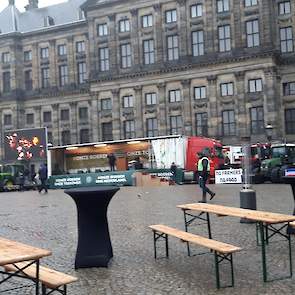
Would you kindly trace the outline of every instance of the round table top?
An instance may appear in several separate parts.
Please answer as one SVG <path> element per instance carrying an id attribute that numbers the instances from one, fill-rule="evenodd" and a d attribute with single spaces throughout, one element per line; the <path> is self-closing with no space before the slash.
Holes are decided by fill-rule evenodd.
<path id="1" fill-rule="evenodd" d="M 109 192 L 115 192 L 119 190 L 121 188 L 114 186 L 96 186 L 94 187 L 83 187 L 68 189 L 64 191 L 66 194 L 89 193 Z"/>

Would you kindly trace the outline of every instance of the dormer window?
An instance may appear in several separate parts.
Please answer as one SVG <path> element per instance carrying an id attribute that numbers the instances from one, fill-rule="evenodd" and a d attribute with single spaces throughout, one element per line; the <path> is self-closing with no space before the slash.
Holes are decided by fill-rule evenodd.
<path id="1" fill-rule="evenodd" d="M 48 16 L 46 18 L 45 16 L 44 22 L 44 26 L 51 26 L 55 25 L 54 19 L 52 17 Z"/>

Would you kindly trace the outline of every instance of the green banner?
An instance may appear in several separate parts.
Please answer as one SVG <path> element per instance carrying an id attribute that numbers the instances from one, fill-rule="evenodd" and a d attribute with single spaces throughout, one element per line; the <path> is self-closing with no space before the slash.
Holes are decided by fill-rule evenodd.
<path id="1" fill-rule="evenodd" d="M 122 186 L 132 186 L 132 175 L 134 171 L 124 171 L 122 172 L 114 172 L 96 173 L 74 174 L 51 176 L 49 179 L 49 187 L 52 189 L 62 189 L 78 187 L 97 186 L 105 185 L 107 186 L 111 185 L 111 186 L 115 185 Z"/>

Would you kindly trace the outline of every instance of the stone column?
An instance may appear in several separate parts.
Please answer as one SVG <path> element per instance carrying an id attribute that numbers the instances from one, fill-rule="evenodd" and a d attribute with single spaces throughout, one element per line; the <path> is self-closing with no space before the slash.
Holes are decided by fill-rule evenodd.
<path id="1" fill-rule="evenodd" d="M 283 136 L 283 130 L 280 115 L 281 107 L 280 96 L 276 88 L 277 84 L 277 72 L 275 67 L 270 67 L 265 70 L 265 85 L 264 94 L 265 92 L 264 99 L 264 108 L 265 112 L 264 115 L 265 125 L 269 124 L 274 127 L 273 132 L 273 139 L 278 139 Z"/>
<path id="2" fill-rule="evenodd" d="M 250 127 L 248 123 L 247 117 L 247 113 L 245 97 L 245 73 L 241 71 L 242 72 L 237 72 L 235 73 L 236 81 L 236 87 L 237 91 L 236 98 L 236 104 L 235 102 L 236 107 L 235 112 L 237 120 L 236 123 L 236 131 L 238 138 L 247 137 L 249 137 L 251 132 L 250 131 Z"/>
<path id="3" fill-rule="evenodd" d="M 139 85 L 135 87 L 134 86 L 135 98 L 135 117 L 136 133 L 136 137 L 144 137 L 143 115 L 143 106 L 142 91 L 142 87 L 143 86 Z"/>
<path id="4" fill-rule="evenodd" d="M 34 113 L 35 119 L 34 117 L 35 123 L 35 127 L 42 127 L 41 111 L 41 106 L 38 106 L 34 107 Z"/>
<path id="5" fill-rule="evenodd" d="M 167 130 L 168 128 L 167 123 L 167 119 L 166 100 L 166 84 L 164 83 L 160 83 L 157 85 L 158 89 L 159 107 L 159 123 L 158 121 L 159 135 L 162 136 L 167 135 Z"/>
<path id="6" fill-rule="evenodd" d="M 156 59 L 157 63 L 162 64 L 164 59 L 163 44 L 163 38 L 162 34 L 163 30 L 161 4 L 156 4 L 153 6 L 155 13 L 154 12 L 155 21 L 154 21 L 156 36 L 155 40 L 156 54 Z"/>
<path id="7" fill-rule="evenodd" d="M 186 136 L 192 136 L 192 129 L 193 131 L 192 124 L 192 107 L 191 88 L 191 80 L 189 79 L 181 81 L 183 94 L 183 102 L 184 100 L 183 109 L 183 115 L 184 131 Z"/>
<path id="8" fill-rule="evenodd" d="M 116 36 L 117 38 L 116 25 L 116 15 L 114 14 L 112 14 L 108 16 L 109 18 L 109 27 L 108 25 L 109 31 L 109 40 L 108 44 L 109 48 L 110 68 L 113 74 L 117 74 L 119 70 L 120 66 L 117 55 L 117 41 Z"/>
<path id="9" fill-rule="evenodd" d="M 33 89 L 40 88 L 41 88 L 40 79 L 41 73 L 39 64 L 40 62 L 39 56 L 40 54 L 39 48 L 37 43 L 36 43 L 32 45 L 32 77 Z"/>
<path id="10" fill-rule="evenodd" d="M 112 120 L 113 134 L 113 140 L 120 140 L 121 138 L 121 122 L 120 117 L 121 119 L 120 106 L 120 90 L 118 89 L 114 89 L 112 90 L 113 100 L 112 116 L 113 122 Z"/>
<path id="11" fill-rule="evenodd" d="M 73 40 L 73 36 L 69 36 L 67 39 L 67 61 L 68 67 L 69 83 L 71 84 L 76 82 L 77 81 L 75 73 L 76 72 L 75 59 L 75 52 Z"/>
<path id="12" fill-rule="evenodd" d="M 53 87 L 58 85 L 58 73 L 59 71 L 56 62 L 57 61 L 56 52 L 55 47 L 56 49 L 56 41 L 54 40 L 50 40 L 49 43 L 50 44 L 49 49 L 49 55 L 50 79 L 50 86 Z"/>
<path id="13" fill-rule="evenodd" d="M 179 9 L 178 8 L 180 19 L 178 22 L 178 29 L 180 33 L 179 35 L 180 53 L 180 57 L 187 57 L 188 53 L 187 40 L 187 24 L 188 18 L 186 10 L 186 0 L 177 0 Z"/>
<path id="14" fill-rule="evenodd" d="M 77 106 L 77 102 L 72 102 L 70 103 L 71 115 L 71 143 L 78 143 L 79 140 L 78 135 L 78 119 Z"/>
<path id="15" fill-rule="evenodd" d="M 89 69 L 90 77 L 93 78 L 96 76 L 98 61 L 98 55 L 96 43 L 96 30 L 95 25 L 94 18 L 88 18 L 88 30 L 89 36 L 88 34 L 89 40 L 88 44 L 89 60 L 91 61 L 89 64 Z"/>
<path id="16" fill-rule="evenodd" d="M 222 115 L 218 113 L 217 94 L 217 75 L 207 76 L 208 84 L 208 92 L 209 104 L 208 125 L 208 133 L 209 137 L 219 137 L 222 133 L 222 129 L 220 117 Z"/>
<path id="17" fill-rule="evenodd" d="M 57 104 L 53 104 L 52 107 L 52 130 L 53 144 L 56 145 L 60 145 L 61 142 L 60 137 L 61 137 L 60 130 L 59 110 L 59 105 Z"/>
<path id="18" fill-rule="evenodd" d="M 132 17 L 131 24 L 131 38 L 132 48 L 133 62 L 133 66 L 139 65 L 140 63 L 140 56 L 139 43 L 138 30 L 139 32 L 138 23 L 138 9 L 132 9 L 131 12 Z"/>
<path id="19" fill-rule="evenodd" d="M 91 120 L 92 138 L 94 142 L 100 141 L 99 140 L 100 136 L 100 129 L 98 123 L 98 91 L 97 93 L 93 93 L 93 98 L 91 102 L 91 110 L 90 108 L 91 116 Z"/>

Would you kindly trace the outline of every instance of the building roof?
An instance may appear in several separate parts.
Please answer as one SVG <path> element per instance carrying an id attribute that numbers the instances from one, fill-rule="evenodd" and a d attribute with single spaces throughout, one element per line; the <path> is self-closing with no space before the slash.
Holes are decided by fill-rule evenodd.
<path id="1" fill-rule="evenodd" d="M 8 5 L 5 9 L 0 12 L 0 34 L 6 34 L 16 32 L 24 33 L 46 28 L 58 25 L 61 25 L 77 21 L 84 19 L 81 11 L 80 7 L 86 0 L 68 0 L 67 2 L 40 8 L 31 9 L 24 12 L 20 12 L 13 4 Z"/>

